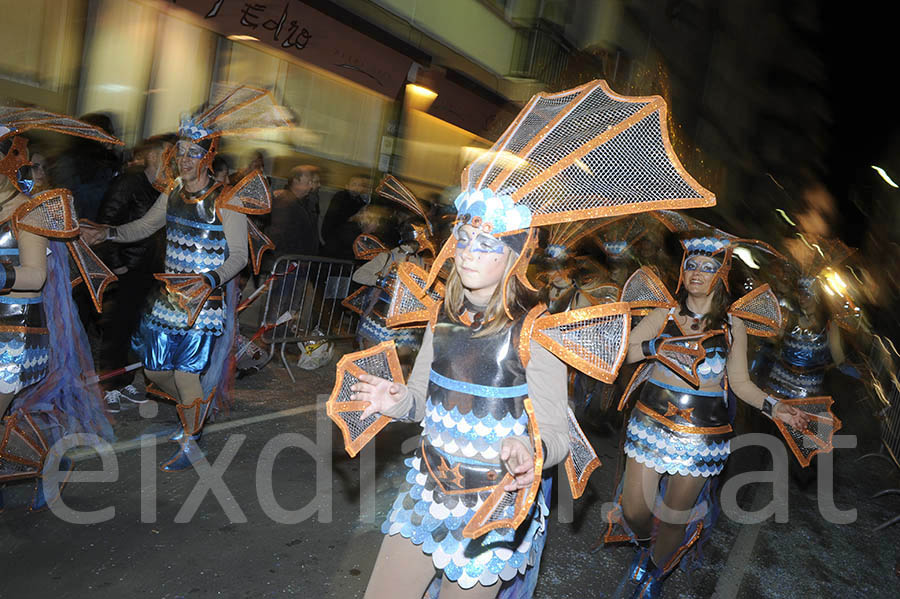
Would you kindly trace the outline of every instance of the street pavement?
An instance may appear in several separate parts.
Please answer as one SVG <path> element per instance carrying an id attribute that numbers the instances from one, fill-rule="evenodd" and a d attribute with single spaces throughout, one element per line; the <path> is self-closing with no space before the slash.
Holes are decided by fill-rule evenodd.
<path id="1" fill-rule="evenodd" d="M 117 470 L 103 481 L 69 483 L 62 497 L 66 507 L 82 514 L 99 510 L 96 523 L 72 523 L 73 515 L 57 511 L 29 514 L 23 509 L 30 497 L 31 485 L 18 484 L 5 490 L 7 509 L 0 517 L 0 597 L 117 598 L 134 596 L 168 598 L 239 597 L 362 597 L 382 536 L 379 529 L 405 473 L 403 449 L 412 451 L 417 425 L 391 424 L 361 456 L 352 460 L 344 452 L 339 430 L 325 417 L 324 402 L 335 380 L 333 364 L 314 371 L 295 371 L 297 382 L 293 384 L 281 364 L 270 363 L 261 373 L 237 381 L 233 409 L 208 426 L 203 441 L 213 474 L 201 478 L 196 471 L 168 474 L 156 471 L 156 464 L 175 449 L 162 435 L 177 424 L 174 407 L 154 403 L 125 405 L 114 417 L 117 437 L 105 471 Z M 900 512 L 900 494 L 870 499 L 878 490 L 900 487 L 900 474 L 889 461 L 876 457 L 858 461 L 859 449 L 837 449 L 834 503 L 839 510 L 857 509 L 853 522 L 829 524 L 819 512 L 815 480 L 804 489 L 792 480 L 787 498 L 788 521 L 742 525 L 723 515 L 704 549 L 704 564 L 689 575 L 678 570 L 666 584 L 664 598 L 874 598 L 900 597 L 897 568 L 900 557 L 900 524 L 876 533 L 873 528 Z M 618 433 L 603 435 L 585 427 L 604 465 L 594 474 L 586 494 L 573 505 L 565 492 L 553 512 L 535 598 L 611 597 L 634 553 L 630 547 L 595 547 L 604 527 L 603 506 L 613 496 L 619 452 Z M 772 484 L 744 486 L 739 497 L 744 508 L 760 508 L 770 503 Z M 102 463 L 94 453 L 75 450 L 78 474 L 99 470 Z M 751 449 L 736 452 L 725 478 L 732 478 L 755 459 Z M 205 491 L 203 481 L 212 482 L 215 493 Z"/>

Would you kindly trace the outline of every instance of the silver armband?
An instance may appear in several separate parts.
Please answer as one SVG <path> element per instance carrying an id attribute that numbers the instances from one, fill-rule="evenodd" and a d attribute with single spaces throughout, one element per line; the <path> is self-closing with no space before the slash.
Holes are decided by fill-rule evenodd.
<path id="1" fill-rule="evenodd" d="M 771 396 L 772 395 L 767 395 L 764 400 L 761 410 L 764 415 L 771 419 L 774 419 L 775 409 L 780 400 Z"/>

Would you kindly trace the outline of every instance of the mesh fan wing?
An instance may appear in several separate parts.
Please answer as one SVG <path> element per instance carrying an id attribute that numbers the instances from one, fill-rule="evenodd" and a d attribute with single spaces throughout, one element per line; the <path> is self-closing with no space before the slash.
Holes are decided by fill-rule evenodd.
<path id="1" fill-rule="evenodd" d="M 428 229 L 429 233 L 433 230 L 424 208 L 411 191 L 392 175 L 388 174 L 384 178 L 374 192 L 403 206 L 420 217 L 424 220 Z"/>
<path id="2" fill-rule="evenodd" d="M 158 273 L 153 276 L 164 283 L 169 294 L 169 299 L 188 314 L 188 326 L 193 326 L 207 300 L 212 293 L 212 289 L 208 284 L 206 278 L 200 274 L 184 274 Z"/>
<path id="3" fill-rule="evenodd" d="M 422 268 L 411 262 L 404 262 L 398 266 L 391 300 L 386 317 L 386 324 L 391 327 L 428 321 L 443 298 L 444 286 L 441 282 L 437 282 L 424 293 L 423 289 L 428 275 Z"/>
<path id="4" fill-rule="evenodd" d="M 79 228 L 75 215 L 73 196 L 69 190 L 60 188 L 45 191 L 36 195 L 18 208 L 14 216 L 18 229 L 27 231 L 49 238 L 70 238 L 78 235 Z"/>
<path id="5" fill-rule="evenodd" d="M 549 233 L 547 241 L 548 246 L 557 246 L 564 247 L 570 250 L 580 241 L 605 225 L 603 219 L 592 219 L 590 220 L 581 220 L 569 222 L 558 223 L 549 227 Z"/>
<path id="6" fill-rule="evenodd" d="M 529 208 L 533 214 L 532 225 L 552 224 L 567 219 L 609 216 L 663 208 L 686 208 L 715 205 L 715 196 L 696 182 L 682 167 L 668 140 L 665 102 L 659 97 L 628 97 L 617 95 L 602 81 L 594 81 L 577 88 L 555 94 L 537 94 L 526 106 L 493 147 L 469 166 L 462 175 L 462 188 L 470 192 L 487 186 L 498 195 L 508 195 Z"/>
<path id="7" fill-rule="evenodd" d="M 326 403 L 326 413 L 342 431 L 346 452 L 353 457 L 382 429 L 390 422 L 391 418 L 382 415 L 374 414 L 364 419 L 360 418 L 368 402 L 351 399 L 351 386 L 360 381 L 361 374 L 369 374 L 394 382 L 405 383 L 393 341 L 388 341 L 362 351 L 346 354 L 338 361 L 335 385 L 329 398 Z"/>
<path id="8" fill-rule="evenodd" d="M 699 363 L 705 359 L 706 353 L 702 343 L 708 338 L 712 336 L 709 332 L 703 335 L 680 337 L 668 337 L 657 346 L 656 359 L 667 366 L 674 372 L 695 386 L 699 385 L 699 377 L 696 370 Z"/>
<path id="9" fill-rule="evenodd" d="M 254 274 L 259 274 L 261 266 L 262 255 L 267 251 L 275 251 L 275 243 L 263 233 L 256 225 L 252 219 L 247 219 L 248 241 L 248 248 L 250 256 L 251 264 Z"/>
<path id="10" fill-rule="evenodd" d="M 752 291 L 733 303 L 729 311 L 734 316 L 739 317 L 745 321 L 748 334 L 766 337 L 772 337 L 778 334 L 782 325 L 782 313 L 777 299 L 767 283 Z"/>
<path id="11" fill-rule="evenodd" d="M 527 397 L 524 400 L 524 408 L 529 420 L 528 428 L 534 456 L 534 479 L 530 487 L 512 492 L 506 491 L 504 487 L 514 481 L 512 475 L 507 473 L 472 517 L 463 529 L 463 536 L 467 538 L 478 538 L 492 530 L 501 529 L 516 529 L 528 515 L 541 483 L 544 458 L 539 431 L 531 399 Z"/>
<path id="12" fill-rule="evenodd" d="M 230 134 L 268 128 L 286 127 L 291 125 L 291 120 L 285 108 L 278 105 L 270 92 L 263 89 L 246 86 L 233 87 L 228 84 L 220 84 L 213 92 L 214 104 L 196 119 L 196 124 L 204 128 L 214 130 L 213 135 L 225 133 Z"/>
<path id="13" fill-rule="evenodd" d="M 108 285 L 118 279 L 113 273 L 80 237 L 66 244 L 71 258 L 77 270 L 70 271 L 71 276 L 78 274 L 73 286 L 77 285 L 77 282 L 84 282 L 93 302 L 94 306 L 98 313 L 102 312 L 102 299 L 103 293 Z"/>
<path id="14" fill-rule="evenodd" d="M 643 362 L 637 367 L 620 399 L 617 410 L 622 412 L 628 404 L 631 396 L 643 383 L 650 379 L 653 372 L 653 364 L 650 362 Z"/>
<path id="15" fill-rule="evenodd" d="M 596 453 L 578 423 L 570 408 L 568 412 L 569 454 L 564 463 L 573 497 L 577 499 L 583 494 L 591 474 L 601 463 Z"/>
<path id="16" fill-rule="evenodd" d="M 622 290 L 621 301 L 628 303 L 633 308 L 647 308 L 651 307 L 668 308 L 675 306 L 676 302 L 657 275 L 648 267 L 644 266 L 635 271 L 626 282 Z"/>
<path id="17" fill-rule="evenodd" d="M 369 261 L 381 253 L 391 251 L 388 247 L 375 236 L 367 234 L 361 234 L 354 239 L 353 247 L 354 255 L 356 259 Z"/>
<path id="18" fill-rule="evenodd" d="M 597 305 L 556 314 L 541 316 L 535 320 L 532 338 L 563 361 L 590 376 L 608 383 L 613 381 L 625 358 L 630 324 L 629 305 L 620 302 Z"/>
<path id="19" fill-rule="evenodd" d="M 833 401 L 830 396 L 793 399 L 781 399 L 780 401 L 807 413 L 810 418 L 809 427 L 805 430 L 800 430 L 776 418 L 774 421 L 795 456 L 803 467 L 809 466 L 811 459 L 820 452 L 829 452 L 833 450 L 833 436 L 842 427 L 842 423 L 834 414 L 831 409 Z"/>
<path id="20" fill-rule="evenodd" d="M 0 440 L 0 482 L 33 477 L 42 469 L 42 458 L 48 449 L 47 444 L 30 414 L 16 411 L 0 421 L 0 431 L 4 431 L 4 436 Z"/>
<path id="21" fill-rule="evenodd" d="M 364 314 L 369 302 L 369 295 L 372 289 L 370 286 L 362 286 L 344 299 L 341 303 L 347 309 L 361 316 Z"/>
<path id="22" fill-rule="evenodd" d="M 22 133 L 32 130 L 46 130 L 95 140 L 100 142 L 121 145 L 123 142 L 99 128 L 74 118 L 41 110 L 29 108 L 18 108 L 2 107 L 0 111 L 0 125 L 14 130 L 18 133 Z"/>
<path id="23" fill-rule="evenodd" d="M 265 214 L 271 211 L 271 193 L 265 177 L 260 170 L 254 170 L 235 185 L 225 189 L 222 193 L 218 201 L 220 208 L 253 215 Z"/>

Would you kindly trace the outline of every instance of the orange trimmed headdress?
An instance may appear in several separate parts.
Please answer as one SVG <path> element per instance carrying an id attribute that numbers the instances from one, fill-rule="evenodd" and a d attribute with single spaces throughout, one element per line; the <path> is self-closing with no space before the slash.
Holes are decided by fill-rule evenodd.
<path id="1" fill-rule="evenodd" d="M 525 274 L 536 239 L 532 227 L 654 210 L 714 206 L 716 197 L 686 172 L 672 148 L 666 127 L 666 104 L 660 96 L 629 97 L 616 94 L 600 79 L 575 88 L 554 94 L 535 94 L 490 150 L 478 158 L 462 172 L 460 195 L 456 198 L 457 223 L 468 224 L 503 240 L 519 254 L 509 276 L 515 275 L 524 286 L 532 288 Z M 443 246 L 429 274 L 426 289 L 433 283 L 443 263 L 454 255 L 456 241 L 451 237 Z M 506 280 L 502 286 L 506 306 Z"/>

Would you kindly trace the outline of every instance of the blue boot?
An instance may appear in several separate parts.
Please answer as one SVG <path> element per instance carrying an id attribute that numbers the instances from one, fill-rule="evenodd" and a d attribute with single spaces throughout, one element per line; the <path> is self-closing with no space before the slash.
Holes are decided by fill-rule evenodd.
<path id="1" fill-rule="evenodd" d="M 663 581 L 668 573 L 663 572 L 660 568 L 655 567 L 651 570 L 647 571 L 632 595 L 630 599 L 659 599 L 662 594 Z"/>
<path id="2" fill-rule="evenodd" d="M 182 425 L 180 432 L 176 431 L 169 438 L 179 444 L 179 449 L 166 461 L 160 464 L 160 469 L 165 472 L 181 471 L 190 468 L 199 457 L 205 457 L 205 453 L 198 446 L 203 425 L 207 417 L 215 389 L 213 389 L 205 400 L 201 397 L 189 404 L 180 404 L 176 406 Z"/>
<path id="3" fill-rule="evenodd" d="M 45 468 L 52 463 L 57 465 L 59 472 L 55 477 L 59 484 L 50 485 L 49 494 L 46 492 L 43 478 L 48 475 L 42 472 L 42 476 L 38 481 L 33 499 L 29 509 L 30 512 L 37 512 L 46 509 L 56 501 L 61 495 L 63 489 L 73 468 L 73 463 L 69 458 L 61 457 L 57 462 L 54 460 L 47 463 Z"/>
<path id="4" fill-rule="evenodd" d="M 179 449 L 166 461 L 160 464 L 160 469 L 165 472 L 174 472 L 186 470 L 192 466 L 195 461 L 201 457 L 205 457 L 205 454 L 198 444 L 201 435 L 197 434 L 184 437 L 179 442 Z"/>
<path id="5" fill-rule="evenodd" d="M 634 583 L 640 583 L 646 575 L 649 568 L 651 550 L 647 547 L 639 546 L 635 556 L 628 570 L 628 581 Z"/>

